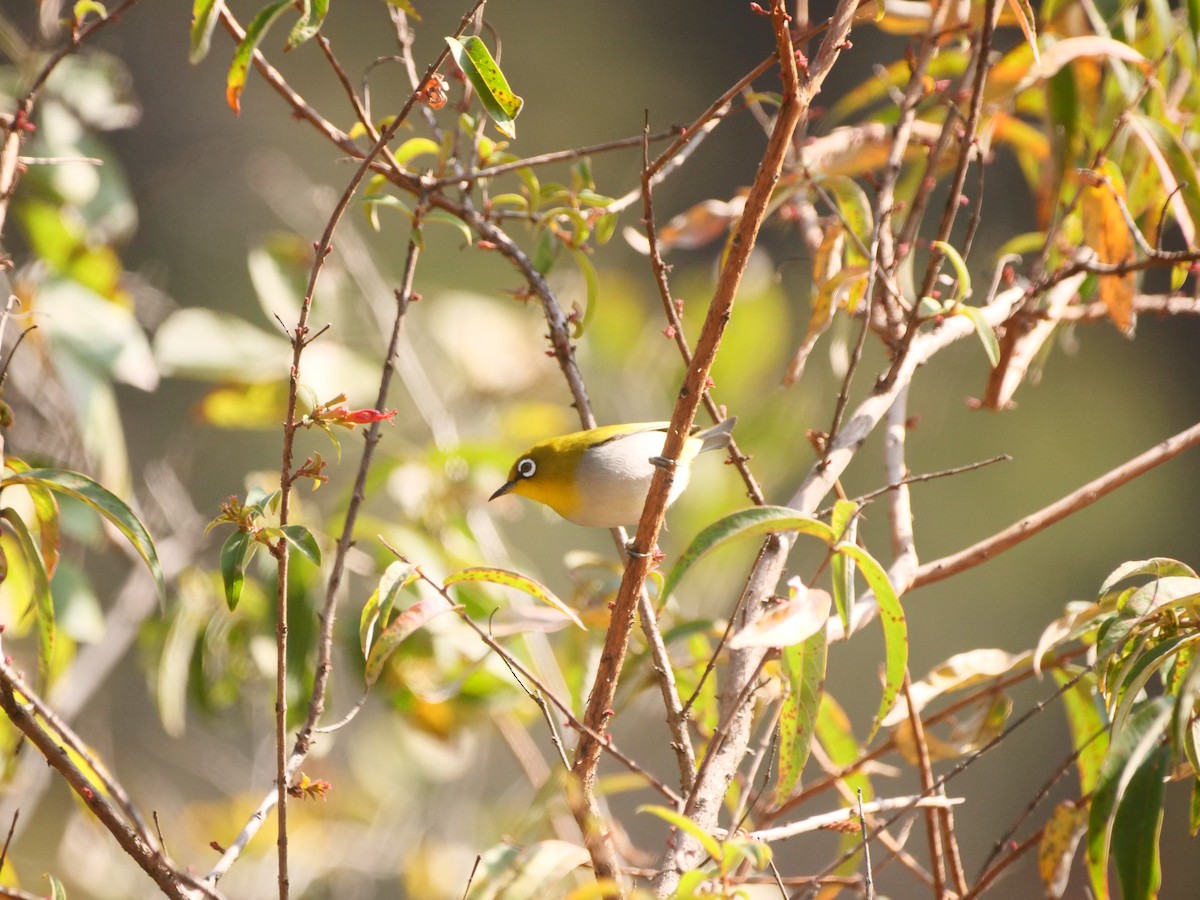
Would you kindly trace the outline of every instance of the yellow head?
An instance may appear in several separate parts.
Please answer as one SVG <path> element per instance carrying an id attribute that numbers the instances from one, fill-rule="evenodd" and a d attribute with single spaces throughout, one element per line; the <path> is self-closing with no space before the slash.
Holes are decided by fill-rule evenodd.
<path id="1" fill-rule="evenodd" d="M 669 423 L 657 422 L 607 426 L 548 439 L 528 448 L 512 466 L 507 481 L 489 499 L 512 493 L 543 503 L 571 522 L 585 526 L 610 528 L 635 522 L 640 516 L 654 471 L 651 458 L 661 455 Z M 687 485 L 691 461 L 702 451 L 727 446 L 735 419 L 730 419 L 703 432 L 695 433 L 686 441 L 677 466 L 668 503 L 673 502 Z"/>

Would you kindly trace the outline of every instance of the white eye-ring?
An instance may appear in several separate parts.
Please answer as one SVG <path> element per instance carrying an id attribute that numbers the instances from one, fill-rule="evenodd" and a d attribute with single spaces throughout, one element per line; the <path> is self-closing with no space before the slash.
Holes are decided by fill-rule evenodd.
<path id="1" fill-rule="evenodd" d="M 525 458 L 518 462 L 516 469 L 518 476 L 522 478 L 531 478 L 535 473 L 536 469 L 536 465 L 533 459 Z"/>

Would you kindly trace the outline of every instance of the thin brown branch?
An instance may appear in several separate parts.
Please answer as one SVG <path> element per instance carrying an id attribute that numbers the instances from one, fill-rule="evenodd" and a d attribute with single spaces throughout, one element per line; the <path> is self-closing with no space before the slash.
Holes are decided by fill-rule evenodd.
<path id="1" fill-rule="evenodd" d="M 772 20 L 784 84 L 783 101 L 776 124 L 733 239 L 697 343 L 695 355 L 678 398 L 661 456 L 669 463 L 656 469 L 615 604 L 583 722 L 602 735 L 607 727 L 633 623 L 634 610 L 652 562 L 677 461 L 707 387 L 708 377 L 741 281 L 800 114 L 798 73 L 790 42 L 789 21 L 782 0 L 772 3 Z M 583 790 L 579 821 L 583 833 L 594 837 L 587 843 L 597 878 L 619 879 L 621 873 L 608 826 L 602 824 L 594 783 L 601 746 L 585 735 L 577 747 L 573 768 Z"/>
<path id="2" fill-rule="evenodd" d="M 923 797 L 932 794 L 934 790 L 934 780 L 925 733 L 918 710 L 911 697 L 911 678 L 906 670 L 903 683 L 903 694 L 907 703 L 908 719 L 917 759 L 917 766 L 920 777 Z M 926 808 L 924 817 L 931 862 L 931 871 L 933 878 L 933 893 L 936 900 L 945 900 L 946 894 L 945 876 L 946 872 L 945 855 L 939 813 L 936 809 Z"/>
<path id="3" fill-rule="evenodd" d="M 202 896 L 218 900 L 222 896 L 212 886 L 203 884 L 173 864 L 150 835 L 129 822 L 116 803 L 111 800 L 105 782 L 94 782 L 75 762 L 66 749 L 81 746 L 83 742 L 61 721 L 53 725 L 53 733 L 30 711 L 35 705 L 41 715 L 45 705 L 5 660 L 0 659 L 0 706 L 11 721 L 30 741 L 51 767 L 56 769 L 84 804 L 114 837 L 123 850 L 155 883 L 166 896 L 183 900 L 193 900 Z"/>
<path id="4" fill-rule="evenodd" d="M 957 553 L 922 565 L 915 571 L 910 590 L 938 581 L 981 564 L 1037 534 L 1041 531 L 1088 506 L 1130 481 L 1200 444 L 1200 423 L 1169 438 L 1037 512 L 1022 519 L 1004 530 Z"/>
<path id="5" fill-rule="evenodd" d="M 797 126 L 846 44 L 856 6 L 852 0 L 840 1 L 827 22 L 825 37 L 801 82 L 784 4 L 776 0 L 771 10 L 781 71 L 782 100 L 763 160 L 730 245 L 717 290 L 697 346 L 689 376 L 700 374 L 705 380 L 710 363 L 710 333 L 718 341 L 732 302 L 732 295 L 725 302 L 722 291 L 735 291 Z M 714 829 L 726 790 L 739 767 L 751 736 L 752 710 L 748 705 L 738 706 L 745 688 L 751 686 L 763 656 L 761 649 L 748 648 L 732 652 L 720 701 L 722 719 L 731 723 L 728 737 L 716 748 L 710 747 L 702 766 L 707 776 L 697 778 L 696 788 L 689 797 L 690 818 L 702 832 Z M 778 581 L 787 547 L 787 542 L 774 535 L 763 545 L 739 602 L 743 621 L 756 619 L 763 603 Z M 654 887 L 660 896 L 673 892 L 681 874 L 699 864 L 705 855 L 697 840 L 679 833 Z M 663 455 L 674 459 L 700 397 L 684 394 L 677 405 L 672 427 L 685 429 L 682 433 L 670 435 Z M 648 503 L 638 536 L 655 521 L 647 521 L 652 506 Z M 684 391 L 695 391 L 690 376 Z M 656 472 L 655 483 L 667 473 Z M 658 538 L 656 528 L 649 540 Z M 703 390 L 704 380 L 695 386 Z"/>

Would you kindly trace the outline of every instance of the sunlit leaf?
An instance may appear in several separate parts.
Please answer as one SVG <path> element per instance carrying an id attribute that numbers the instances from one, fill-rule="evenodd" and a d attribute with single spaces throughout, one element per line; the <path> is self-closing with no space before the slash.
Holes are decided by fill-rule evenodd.
<path id="1" fill-rule="evenodd" d="M 1118 169 L 1112 162 L 1105 164 L 1101 173 L 1084 175 L 1080 206 L 1085 242 L 1094 252 L 1099 263 L 1116 264 L 1133 260 L 1135 244 L 1117 198 L 1124 198 L 1124 182 Z M 1125 335 L 1131 336 L 1135 325 L 1133 302 L 1136 281 L 1131 271 L 1123 275 L 1099 275 L 1099 293 L 1115 326 Z"/>
<path id="2" fill-rule="evenodd" d="M 13 484 L 40 484 L 53 491 L 71 496 L 80 501 L 100 514 L 123 534 L 145 562 L 157 586 L 160 599 L 165 599 L 165 589 L 162 571 L 152 539 L 142 523 L 125 502 L 88 477 L 63 469 L 31 469 L 14 475 L 3 480 L 4 487 Z"/>
<path id="3" fill-rule="evenodd" d="M 240 99 L 244 90 L 248 71 L 254 53 L 272 24 L 285 10 L 293 5 L 293 0 L 277 0 L 262 9 L 247 26 L 244 37 L 235 50 L 234 57 L 227 75 L 226 96 L 227 103 L 236 113 L 240 113 Z"/>
<path id="4" fill-rule="evenodd" d="M 779 720 L 779 772 L 775 796 L 776 803 L 781 803 L 791 795 L 797 785 L 810 752 L 824 686 L 827 654 L 827 641 L 825 628 L 820 627 L 803 642 L 783 647 L 780 657 L 781 669 L 787 690 Z M 828 613 L 828 595 L 826 595 L 826 616 Z"/>
<path id="5" fill-rule="evenodd" d="M 38 550 L 41 556 L 43 569 L 47 576 L 52 578 L 57 567 L 60 555 L 60 516 L 58 506 L 51 491 L 47 487 L 31 482 L 24 485 L 33 507 Z M 10 456 L 4 460 L 4 464 L 13 472 L 23 473 L 30 471 L 30 467 L 22 460 Z"/>
<path id="6" fill-rule="evenodd" d="M 445 38 L 454 59 L 477 93 L 485 110 L 499 131 L 510 139 L 515 139 L 515 118 L 519 115 L 524 101 L 511 90 L 505 77 L 483 41 L 474 35 L 460 41 L 452 37 Z"/>
<path id="7" fill-rule="evenodd" d="M 1146 700 L 1130 717 L 1124 730 L 1114 735 L 1093 796 L 1089 817 L 1087 847 L 1092 890 L 1100 899 L 1108 896 L 1106 873 L 1110 854 L 1114 823 L 1127 788 L 1144 765 L 1158 766 L 1158 749 L 1171 715 L 1171 700 L 1165 696 Z M 1154 808 L 1161 814 L 1161 803 Z"/>
<path id="8" fill-rule="evenodd" d="M 369 688 L 378 680 L 387 662 L 398 647 L 410 636 L 435 617 L 450 610 L 451 606 L 441 596 L 431 599 L 418 601 L 401 612 L 388 624 L 370 650 L 367 659 L 364 672 L 365 685 Z"/>
<path id="9" fill-rule="evenodd" d="M 1115 861 L 1123 900 L 1157 900 L 1162 880 L 1159 842 L 1164 814 L 1165 777 L 1169 769 L 1170 749 L 1164 745 L 1156 748 L 1134 772 L 1124 792 L 1112 828 L 1112 855 Z"/>
<path id="10" fill-rule="evenodd" d="M 1148 116 L 1132 114 L 1127 119 L 1131 133 L 1138 137 L 1147 151 L 1161 181 L 1164 194 L 1187 245 L 1194 246 L 1200 223 L 1200 177 L 1193 157 L 1174 132 L 1161 122 Z"/>
<path id="11" fill-rule="evenodd" d="M 389 565 L 381 578 L 378 586 L 365 604 L 360 615 L 360 646 L 365 659 L 373 640 L 377 622 L 385 627 L 388 623 L 398 595 L 402 589 L 412 583 L 417 578 L 415 567 L 411 562 L 396 560 Z"/>
<path id="12" fill-rule="evenodd" d="M 225 5 L 224 0 L 193 0 L 193 8 L 190 32 L 190 40 L 189 61 L 193 64 L 199 63 L 205 58 L 210 48 L 212 32 Z"/>
<path id="13" fill-rule="evenodd" d="M 226 603 L 230 611 L 234 611 L 240 601 L 245 579 L 245 567 L 259 546 L 258 542 L 254 541 L 249 533 L 240 530 L 231 534 L 223 544 L 220 554 L 220 563 Z"/>
<path id="14" fill-rule="evenodd" d="M 584 278 L 586 290 L 586 304 L 583 316 L 576 324 L 573 336 L 577 338 L 583 335 L 592 321 L 598 308 L 599 300 L 599 280 L 594 265 L 583 250 L 571 248 L 571 253 Z"/>
<path id="15" fill-rule="evenodd" d="M 314 536 L 305 526 L 292 524 L 280 527 L 279 532 L 290 546 L 315 565 L 319 567 L 321 560 L 320 549 Z"/>
<path id="16" fill-rule="evenodd" d="M 56 634 L 55 610 L 48 577 L 40 554 L 32 537 L 24 522 L 12 507 L 0 508 L 0 517 L 7 521 L 19 545 L 32 586 L 32 595 L 29 600 L 35 615 L 38 638 L 38 684 L 43 691 L 49 686 Z"/>
<path id="17" fill-rule="evenodd" d="M 1054 43 L 1042 50 L 1040 57 L 1030 76 L 1034 81 L 1048 79 L 1073 60 L 1091 57 L 1122 61 L 1143 66 L 1148 64 L 1143 55 L 1130 45 L 1109 37 L 1097 35 L 1065 38 Z"/>
<path id="18" fill-rule="evenodd" d="M 735 538 L 777 532 L 796 532 L 813 536 L 832 546 L 836 541 L 836 536 L 829 526 L 815 519 L 784 507 L 765 506 L 746 509 L 723 518 L 709 525 L 699 533 L 673 567 L 664 584 L 662 597 L 668 597 L 692 565 L 710 551 Z"/>
<path id="19" fill-rule="evenodd" d="M 1088 815 L 1087 806 L 1080 806 L 1069 800 L 1064 800 L 1058 804 L 1043 828 L 1038 850 L 1038 869 L 1048 898 L 1055 900 L 1062 897 L 1068 884 L 1073 858 L 1079 842 L 1086 830 Z"/>
<path id="20" fill-rule="evenodd" d="M 519 590 L 559 611 L 582 629 L 587 629 L 576 613 L 561 601 L 545 586 L 526 576 L 503 569 L 487 567 L 471 567 L 452 574 L 445 581 L 443 587 L 448 588 L 457 584 L 477 582 L 484 582 L 513 588 Z"/>
<path id="21" fill-rule="evenodd" d="M 909 649 L 906 617 L 897 595 L 881 565 L 864 549 L 853 544 L 842 542 L 835 546 L 835 552 L 848 554 L 855 560 L 874 595 L 879 609 L 879 616 L 885 640 L 885 663 L 883 691 L 879 708 L 867 740 L 869 742 L 896 701 L 903 683 L 904 675 L 907 669 Z"/>
<path id="22" fill-rule="evenodd" d="M 1073 686 L 1062 694 L 1073 750 L 1076 754 L 1076 768 L 1079 778 L 1081 795 L 1091 794 L 1098 781 L 1108 750 L 1108 721 L 1103 703 L 1099 699 L 1095 673 L 1087 673 Z M 1061 687 L 1078 675 L 1076 669 L 1054 669 L 1052 675 Z"/>
<path id="23" fill-rule="evenodd" d="M 801 643 L 817 632 L 822 631 L 829 617 L 831 602 L 829 593 L 820 589 L 808 589 L 796 579 L 790 585 L 794 597 L 772 604 L 759 617 L 742 628 L 729 642 L 730 648 L 757 647 L 788 647 Z"/>
<path id="24" fill-rule="evenodd" d="M 329 6 L 329 0 L 302 0 L 302 14 L 291 31 L 287 40 L 286 49 L 293 49 L 313 38 L 319 31 L 324 22 Z"/>
<path id="25" fill-rule="evenodd" d="M 1014 14 L 1015 18 L 1036 61 L 1039 55 L 1037 43 L 1036 24 L 1036 16 L 1029 0 L 1008 0 L 1008 4 Z"/>
<path id="26" fill-rule="evenodd" d="M 849 633 L 851 620 L 855 599 L 855 579 L 856 569 L 853 558 L 845 554 L 833 554 L 831 562 L 832 584 L 832 592 L 835 605 L 845 633 Z M 858 504 L 852 501 L 839 499 L 835 504 L 831 516 L 830 525 L 834 532 L 839 535 L 839 540 L 853 544 L 857 541 Z"/>
<path id="27" fill-rule="evenodd" d="M 699 826 L 689 818 L 667 807 L 652 805 L 643 805 L 637 808 L 637 812 L 651 814 L 665 821 L 681 831 L 691 836 L 700 843 L 711 858 L 719 863 L 723 857 L 722 845 L 719 841 L 699 828 Z"/>

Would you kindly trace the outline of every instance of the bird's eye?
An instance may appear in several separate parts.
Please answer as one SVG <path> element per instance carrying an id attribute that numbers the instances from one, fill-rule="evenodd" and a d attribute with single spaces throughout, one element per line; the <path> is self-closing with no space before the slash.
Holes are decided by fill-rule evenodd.
<path id="1" fill-rule="evenodd" d="M 535 474 L 536 466 L 535 461 L 529 458 L 523 458 L 517 465 L 516 470 L 518 475 L 523 478 L 530 478 Z"/>

